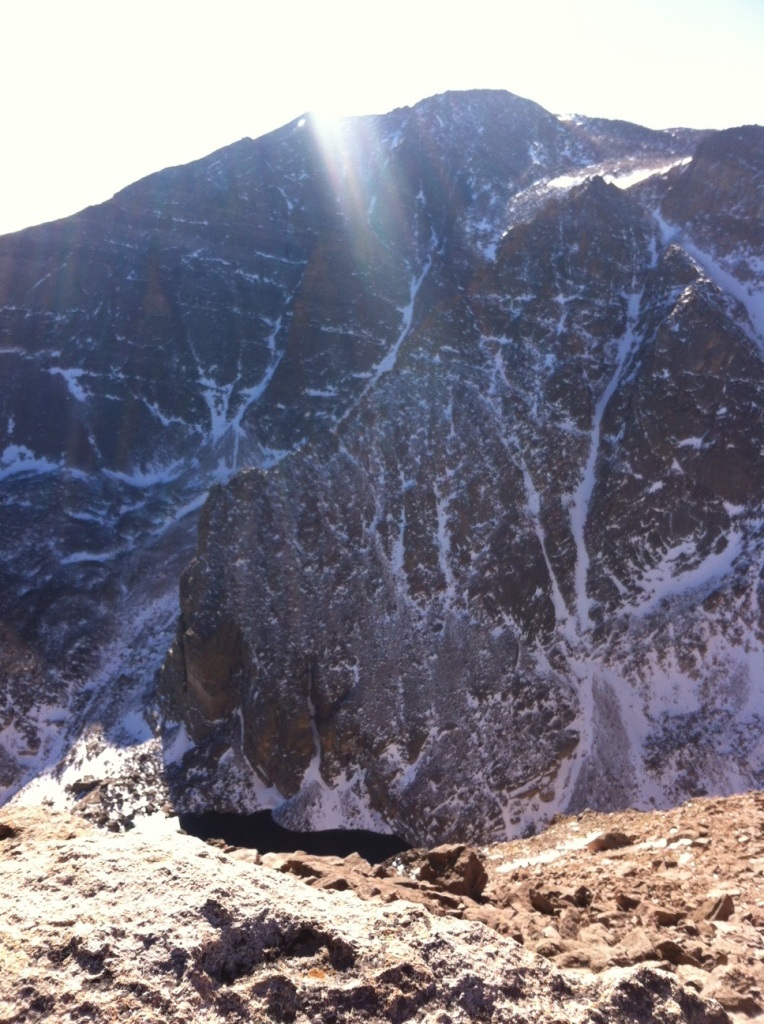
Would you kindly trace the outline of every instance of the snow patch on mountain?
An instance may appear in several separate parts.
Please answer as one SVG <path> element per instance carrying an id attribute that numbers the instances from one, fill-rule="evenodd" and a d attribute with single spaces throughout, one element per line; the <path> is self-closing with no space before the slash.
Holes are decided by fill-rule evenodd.
<path id="1" fill-rule="evenodd" d="M 46 474 L 61 470 L 61 465 L 46 458 L 38 456 L 25 445 L 9 444 L 0 455 L 0 480 L 19 474 Z"/>

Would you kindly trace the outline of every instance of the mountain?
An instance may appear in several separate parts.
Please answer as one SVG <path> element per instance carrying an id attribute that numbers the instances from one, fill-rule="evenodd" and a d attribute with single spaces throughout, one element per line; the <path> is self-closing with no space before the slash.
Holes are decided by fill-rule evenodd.
<path id="1" fill-rule="evenodd" d="M 196 163 L 156 174 L 81 215 L 0 239 L 0 503 L 4 687 L 2 783 L 9 795 L 43 768 L 161 748 L 172 799 L 180 810 L 248 811 L 270 806 L 288 827 L 356 826 L 396 832 L 414 843 L 516 836 L 566 810 L 673 804 L 684 796 L 760 786 L 764 771 L 762 593 L 764 334 L 764 129 L 754 126 L 713 133 L 659 131 L 583 117 L 563 119 L 509 93 L 447 93 L 391 114 L 327 123 L 308 115 L 259 140 L 244 140 Z M 154 676 L 172 636 L 181 576 L 180 617 L 154 702 Z"/>

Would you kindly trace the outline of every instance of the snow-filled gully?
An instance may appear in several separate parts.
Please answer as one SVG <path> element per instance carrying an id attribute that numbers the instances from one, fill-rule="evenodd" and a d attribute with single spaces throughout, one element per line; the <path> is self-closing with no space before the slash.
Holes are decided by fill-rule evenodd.
<path id="1" fill-rule="evenodd" d="M 637 340 L 635 332 L 643 291 L 639 290 L 627 297 L 627 321 L 623 334 L 617 343 L 616 360 L 613 372 L 595 408 L 590 435 L 589 449 L 578 486 L 569 498 L 569 515 L 576 553 L 574 614 L 570 613 L 561 593 L 547 553 L 544 533 L 539 518 L 540 498 L 525 460 L 520 459 L 529 510 L 549 571 L 557 624 L 569 645 L 570 667 L 577 681 L 576 692 L 579 709 L 577 720 L 570 726 L 578 733 L 579 741 L 572 757 L 563 759 L 553 777 L 546 778 L 545 783 L 555 794 L 545 798 L 545 812 L 550 815 L 566 809 L 575 789 L 588 752 L 591 748 L 595 732 L 593 684 L 601 668 L 580 649 L 579 643 L 592 626 L 590 614 L 592 602 L 587 589 L 587 580 L 590 560 L 585 537 L 590 505 L 596 480 L 595 473 L 600 450 L 602 421 L 606 409 L 621 380 Z M 523 806 L 522 793 L 539 780 L 529 780 L 516 791 L 507 794 L 503 814 L 508 834 L 533 820 L 534 810 Z M 519 816 L 520 825 L 510 826 L 512 815 Z"/>
<path id="2" fill-rule="evenodd" d="M 558 581 L 548 554 L 545 534 L 540 519 L 540 511 L 541 501 L 525 459 L 518 453 L 523 476 L 527 500 L 527 508 L 533 523 L 533 527 L 540 545 L 550 579 L 555 618 L 557 625 L 561 627 L 566 636 L 570 639 L 574 638 L 571 632 L 571 617 L 560 589 Z"/>
<path id="3" fill-rule="evenodd" d="M 595 484 L 595 470 L 600 447 L 602 418 L 623 374 L 628 358 L 635 345 L 635 327 L 643 291 L 632 293 L 628 300 L 627 325 L 618 343 L 615 370 L 596 407 L 593 419 L 588 457 L 578 486 L 571 496 L 569 506 L 570 523 L 576 550 L 575 585 L 577 630 L 581 635 L 591 628 L 590 612 L 592 603 L 587 590 L 587 580 L 590 561 L 585 539 L 585 533 L 589 507 Z"/>

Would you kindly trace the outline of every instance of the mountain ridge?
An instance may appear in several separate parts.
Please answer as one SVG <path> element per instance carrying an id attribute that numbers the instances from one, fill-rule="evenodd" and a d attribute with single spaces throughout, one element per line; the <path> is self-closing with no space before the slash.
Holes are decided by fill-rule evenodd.
<path id="1" fill-rule="evenodd" d="M 180 632 L 162 675 L 163 746 L 176 800 L 234 810 L 279 805 L 286 824 L 362 823 L 432 840 L 474 828 L 491 836 L 521 830 L 563 808 L 628 801 L 644 769 L 647 799 L 672 800 L 712 782 L 726 790 L 759 781 L 754 708 L 762 677 L 755 574 L 762 472 L 755 411 L 762 406 L 758 308 L 764 276 L 754 213 L 760 209 L 760 132 L 657 132 L 594 119 L 562 120 L 518 96 L 448 93 L 400 111 L 325 126 L 307 114 L 260 140 L 242 140 L 202 160 L 150 176 L 79 216 L 0 240 L 0 355 L 8 370 L 0 397 L 3 557 L 2 621 L 38 661 L 6 681 L 3 783 L 8 794 L 45 764 L 81 758 L 83 734 L 101 718 L 107 739 L 154 698 L 154 677 L 173 612 L 173 581 L 192 554 L 195 518 L 207 488 L 248 464 L 261 467 L 214 489 L 203 514 L 201 550 L 182 583 Z M 718 651 L 712 669 L 754 678 L 721 688 L 743 753 L 723 753 L 718 737 L 695 769 L 650 770 L 658 751 L 686 760 L 721 708 L 690 664 L 711 631 Z M 445 725 L 465 766 L 478 753 L 466 734 L 479 723 L 487 738 L 471 789 L 468 771 L 454 791 L 425 745 Z M 333 607 L 338 624 L 335 653 L 280 592 L 279 558 L 290 565 L 293 593 L 304 591 L 310 566 L 317 621 Z M 280 647 L 296 660 L 260 698 L 257 663 L 279 662 L 269 637 L 272 599 L 289 622 L 306 621 Z M 628 651 L 628 635 L 653 628 L 665 654 L 687 665 L 651 669 L 661 685 L 650 709 L 650 685 Z M 247 548 L 244 496 L 301 542 L 280 554 L 275 529 L 259 540 L 260 565 Z M 202 536 L 219 514 L 255 575 L 239 579 L 221 545 Z M 646 707 L 623 749 L 609 752 L 598 738 L 620 728 L 622 694 Z M 727 204 L 697 220 L 720 159 L 735 156 Z M 682 591 L 726 580 L 714 614 L 682 610 Z M 385 671 L 408 710 L 398 729 L 374 732 L 390 709 Z M 22 706 L 17 677 L 45 689 L 48 710 Z M 421 683 L 432 655 L 445 681 L 430 691 L 405 679 L 410 667 Z M 374 712 L 347 696 L 361 667 L 381 688 L 362 683 Z M 655 172 L 627 192 L 603 181 L 637 172 Z M 489 710 L 504 694 L 512 708 L 491 725 Z M 694 642 L 668 637 L 683 615 Z M 426 794 L 430 772 L 445 795 L 441 803 Z M 386 629 L 393 659 L 374 638 L 381 622 Z M 333 567 L 343 565 L 353 587 L 336 578 L 328 592 Z M 260 605 L 261 622 L 254 626 L 245 610 Z M 350 538 L 368 560 L 353 563 Z M 232 580 L 244 603 L 230 605 Z"/>

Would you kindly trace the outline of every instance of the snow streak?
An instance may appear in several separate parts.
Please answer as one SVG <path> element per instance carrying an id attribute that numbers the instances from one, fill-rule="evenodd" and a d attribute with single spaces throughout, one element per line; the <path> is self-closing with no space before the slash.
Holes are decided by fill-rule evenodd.
<path id="1" fill-rule="evenodd" d="M 653 216 L 660 230 L 663 242 L 667 245 L 673 242 L 679 244 L 721 290 L 740 302 L 746 311 L 753 331 L 746 326 L 746 331 L 760 350 L 764 351 L 764 287 L 747 286 L 739 279 L 725 269 L 717 258 L 691 241 L 679 227 L 672 225 L 664 219 L 659 211 L 655 209 Z M 757 257 L 753 262 L 764 271 L 764 263 Z"/>
<path id="2" fill-rule="evenodd" d="M 534 484 L 528 467 L 522 456 L 518 452 L 527 498 L 528 510 L 530 514 L 535 532 L 542 550 L 550 580 L 552 591 L 552 598 L 556 622 L 571 639 L 571 617 L 559 587 L 557 579 L 547 551 L 546 538 L 540 519 L 540 496 Z"/>
<path id="3" fill-rule="evenodd" d="M 412 276 L 409 289 L 409 301 L 407 305 L 399 310 L 403 316 L 399 335 L 390 349 L 372 372 L 371 379 L 364 390 L 364 394 L 375 385 L 382 375 L 394 369 L 400 347 L 409 335 L 411 330 L 415 303 L 417 295 L 424 280 L 431 269 L 433 255 L 437 242 L 435 235 L 433 233 L 423 268 L 418 276 Z"/>
<path id="4" fill-rule="evenodd" d="M 585 632 L 591 628 L 590 612 L 592 603 L 587 590 L 587 580 L 590 561 L 585 539 L 585 533 L 589 507 L 595 484 L 595 469 L 600 447 L 602 418 L 606 408 L 620 381 L 628 358 L 635 344 L 634 330 L 642 295 L 641 291 L 631 295 L 628 300 L 628 311 L 626 328 L 618 344 L 615 370 L 595 409 L 588 456 L 580 482 L 570 499 L 569 512 L 572 532 L 576 548 L 575 587 L 578 631 Z"/>

